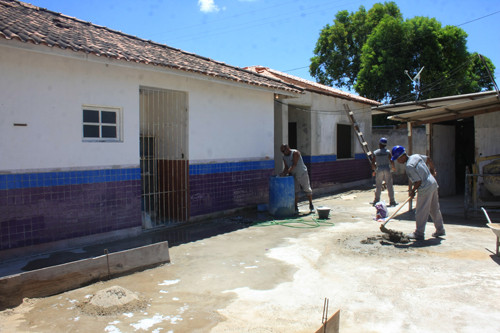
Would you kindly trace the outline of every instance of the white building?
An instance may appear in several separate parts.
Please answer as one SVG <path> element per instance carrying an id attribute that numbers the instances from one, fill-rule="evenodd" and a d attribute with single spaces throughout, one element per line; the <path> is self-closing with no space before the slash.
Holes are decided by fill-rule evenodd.
<path id="1" fill-rule="evenodd" d="M 363 139 L 367 142 L 371 141 L 372 107 L 381 103 L 314 82 L 261 66 L 253 66 L 248 69 L 272 78 L 303 88 L 305 93 L 295 98 L 276 98 L 275 103 L 275 140 L 276 172 L 280 172 L 282 168 L 281 154 L 279 148 L 282 143 L 288 143 L 293 148 L 297 148 L 301 153 L 308 168 L 312 188 L 315 193 L 340 188 L 354 184 L 371 182 L 371 166 L 346 111 L 346 107 L 353 112 L 355 120 L 359 127 Z"/>
<path id="2" fill-rule="evenodd" d="M 84 241 L 137 234 L 144 228 L 184 221 L 215 212 L 260 203 L 268 196 L 268 179 L 274 169 L 274 100 L 276 94 L 292 97 L 302 92 L 300 88 L 209 59 L 16 1 L 1 1 L 0 6 L 0 137 L 1 147 L 0 172 L 0 251 L 65 242 Z"/>

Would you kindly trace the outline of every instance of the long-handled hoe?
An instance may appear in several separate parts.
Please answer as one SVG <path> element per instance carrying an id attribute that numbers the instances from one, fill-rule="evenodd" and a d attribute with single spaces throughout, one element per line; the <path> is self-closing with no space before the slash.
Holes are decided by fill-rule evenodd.
<path id="1" fill-rule="evenodd" d="M 385 226 L 401 209 L 404 205 L 410 201 L 412 197 L 408 197 L 393 213 L 392 215 L 387 218 L 383 224 L 381 224 L 380 229 L 383 233 L 389 234 L 390 240 L 396 242 L 402 242 L 406 243 L 409 241 L 405 235 L 401 232 L 396 231 L 389 229 L 388 230 Z"/>

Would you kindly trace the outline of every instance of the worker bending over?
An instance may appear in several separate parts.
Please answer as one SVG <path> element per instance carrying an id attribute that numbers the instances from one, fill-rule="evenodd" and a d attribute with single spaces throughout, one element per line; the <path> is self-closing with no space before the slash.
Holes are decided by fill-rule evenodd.
<path id="1" fill-rule="evenodd" d="M 310 184 L 307 168 L 303 161 L 301 154 L 298 150 L 289 148 L 288 144 L 282 144 L 279 150 L 283 153 L 284 169 L 280 175 L 283 176 L 291 175 L 294 177 L 295 189 L 295 212 L 298 213 L 298 195 L 300 191 L 300 187 L 305 192 L 309 201 L 309 207 L 311 212 L 315 211 L 312 201 L 312 190 Z"/>
<path id="2" fill-rule="evenodd" d="M 440 209 L 438 193 L 438 184 L 435 178 L 437 173 L 433 162 L 428 156 L 417 154 L 408 156 L 404 147 L 397 145 L 392 148 L 392 161 L 396 160 L 400 163 L 406 165 L 406 173 L 411 181 L 412 185 L 409 196 L 413 198 L 418 190 L 416 209 L 416 228 L 414 232 L 408 235 L 408 238 L 419 240 L 424 240 L 426 223 L 430 214 L 436 230 L 431 236 L 436 237 L 445 236 L 446 234 L 444 227 L 442 215 Z"/>

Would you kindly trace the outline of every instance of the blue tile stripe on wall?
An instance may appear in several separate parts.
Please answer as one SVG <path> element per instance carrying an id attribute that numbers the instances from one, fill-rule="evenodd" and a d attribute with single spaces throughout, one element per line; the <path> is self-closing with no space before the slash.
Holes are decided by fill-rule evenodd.
<path id="1" fill-rule="evenodd" d="M 189 166 L 189 175 L 200 175 L 221 173 L 232 172 L 251 171 L 255 170 L 274 169 L 274 160 L 266 160 L 264 161 L 235 162 L 223 163 L 197 164 L 193 164 Z"/>
<path id="2" fill-rule="evenodd" d="M 337 155 L 320 155 L 318 156 L 303 156 L 303 159 L 305 163 L 320 163 L 337 161 Z M 358 160 L 361 159 L 367 159 L 367 158 L 366 154 L 362 153 L 356 153 L 354 159 Z"/>
<path id="3" fill-rule="evenodd" d="M 332 162 L 337 160 L 337 156 L 335 155 L 322 155 L 318 156 L 303 156 L 304 163 L 309 163 L 307 164 L 314 163 L 319 163 L 328 162 Z"/>
<path id="4" fill-rule="evenodd" d="M 237 162 L 216 163 L 198 164 L 189 164 L 189 175 L 200 175 L 233 172 L 248 171 L 270 169 L 274 169 L 274 160 L 267 160 L 263 161 Z M 320 163 L 337 161 L 337 155 L 322 155 L 318 156 L 303 156 L 304 163 Z M 361 154 L 355 154 L 355 159 L 367 159 L 366 155 L 363 153 Z"/>
<path id="5" fill-rule="evenodd" d="M 358 153 L 356 154 L 355 155 L 355 159 L 366 159 L 368 158 L 366 154 L 364 153 Z"/>
<path id="6" fill-rule="evenodd" d="M 0 190 L 17 189 L 54 186 L 88 184 L 120 181 L 141 180 L 140 168 L 129 168 L 125 169 L 110 169 L 92 170 L 70 171 L 47 172 L 35 173 L 11 174 L 0 174 Z"/>

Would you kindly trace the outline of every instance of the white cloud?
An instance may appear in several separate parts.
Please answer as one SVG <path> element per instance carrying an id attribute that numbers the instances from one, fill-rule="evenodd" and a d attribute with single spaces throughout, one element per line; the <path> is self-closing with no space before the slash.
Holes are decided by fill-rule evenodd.
<path id="1" fill-rule="evenodd" d="M 201 11 L 205 13 L 216 12 L 217 12 L 220 10 L 218 6 L 214 3 L 214 0 L 198 0 L 198 4 L 200 8 Z"/>

